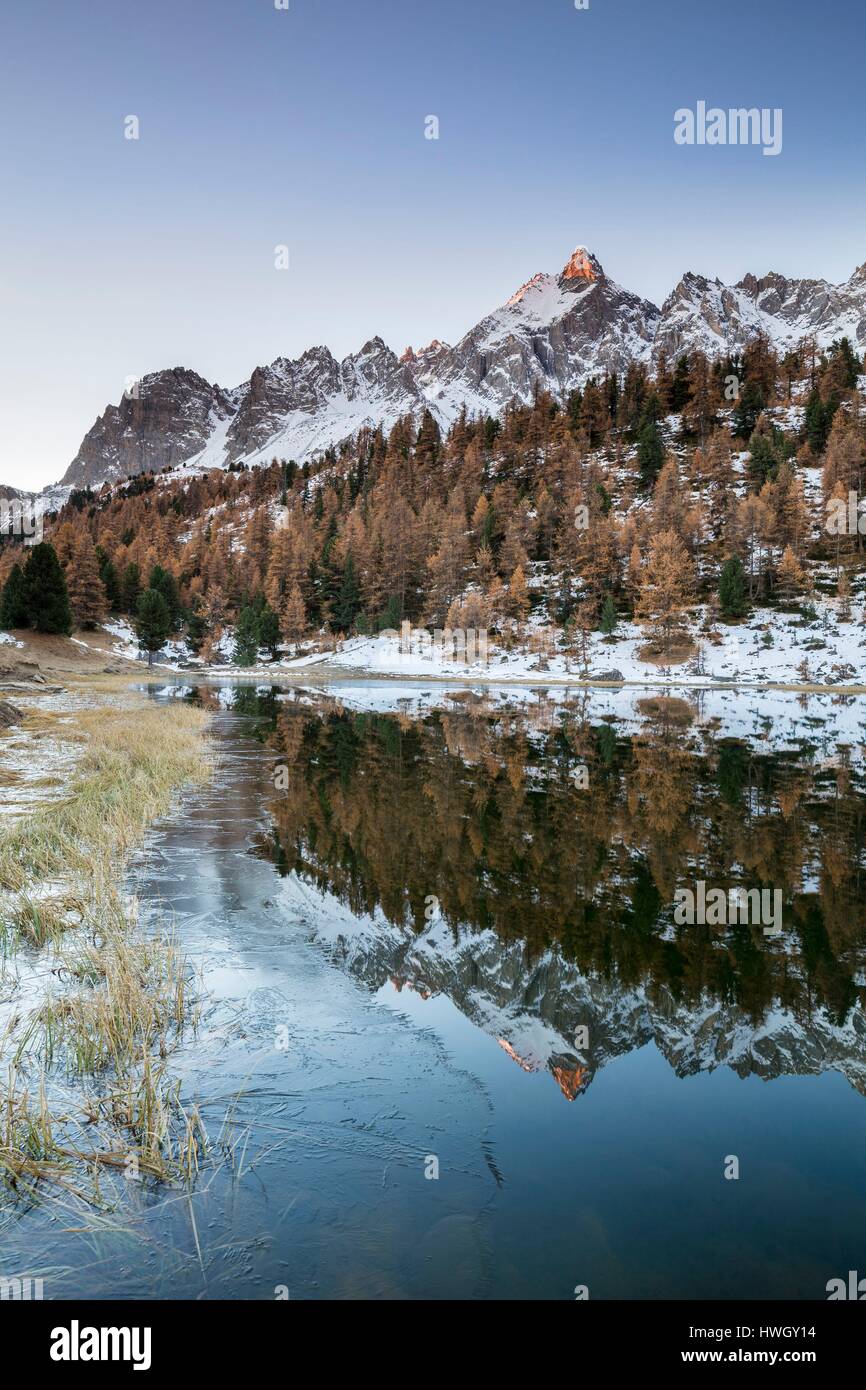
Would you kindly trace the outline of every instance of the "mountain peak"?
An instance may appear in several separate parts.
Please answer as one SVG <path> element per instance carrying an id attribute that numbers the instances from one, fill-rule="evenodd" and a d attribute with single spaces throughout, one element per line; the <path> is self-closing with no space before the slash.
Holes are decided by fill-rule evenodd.
<path id="1" fill-rule="evenodd" d="M 526 282 L 506 301 L 506 307 L 512 307 L 524 300 L 531 291 L 542 289 L 552 282 L 552 277 L 543 272 L 538 272 Z"/>
<path id="2" fill-rule="evenodd" d="M 437 340 L 397 357 L 379 336 L 339 362 L 325 346 L 309 348 L 297 359 L 282 358 L 255 370 L 249 380 L 227 392 L 184 367 L 149 373 L 93 424 L 64 478 L 64 487 L 94 486 L 183 464 L 203 469 L 269 462 L 274 457 L 319 457 L 374 421 L 387 430 L 400 418 L 430 409 L 444 428 L 464 411 L 478 416 L 499 415 L 515 398 L 530 403 L 542 388 L 560 403 L 595 374 L 624 374 L 635 360 L 648 365 L 663 352 L 670 358 L 699 350 L 714 358 L 740 351 L 759 329 L 781 353 L 811 334 L 821 348 L 846 333 L 860 356 L 866 349 L 866 266 L 861 265 L 844 286 L 777 275 L 747 276 L 736 286 L 687 271 L 660 309 L 610 280 L 589 248 L 578 245 L 559 274 L 538 273 L 451 347 Z"/>
<path id="3" fill-rule="evenodd" d="M 597 258 L 584 246 L 577 246 L 573 252 L 569 260 L 563 269 L 560 278 L 561 283 L 580 281 L 590 282 L 600 280 L 604 278 L 603 268 Z"/>

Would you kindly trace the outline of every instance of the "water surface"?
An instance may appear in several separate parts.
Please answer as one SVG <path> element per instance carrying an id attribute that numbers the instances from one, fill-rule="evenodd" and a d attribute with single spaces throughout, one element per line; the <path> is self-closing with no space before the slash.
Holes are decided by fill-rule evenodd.
<path id="1" fill-rule="evenodd" d="M 169 911 L 208 996 L 202 1021 L 176 1058 L 185 1097 L 197 1100 L 224 1160 L 204 1172 L 194 1195 L 136 1192 L 127 1231 L 62 1237 L 47 1216 L 28 1217 L 28 1238 L 66 1296 L 294 1298 L 569 1298 L 584 1284 L 592 1298 L 824 1298 L 826 1281 L 862 1265 L 866 1243 L 866 1085 L 863 706 L 852 699 L 579 693 L 445 691 L 364 683 L 323 692 L 246 687 L 154 690 L 154 698 L 197 698 L 212 706 L 220 757 L 217 779 L 156 829 L 134 872 L 146 923 L 155 929 Z M 723 888 L 769 886 L 784 895 L 783 935 L 769 941 L 758 926 L 678 927 L 673 918 L 674 889 L 700 879 Z M 737 1181 L 723 1176 L 732 1156 L 740 1163 Z"/>

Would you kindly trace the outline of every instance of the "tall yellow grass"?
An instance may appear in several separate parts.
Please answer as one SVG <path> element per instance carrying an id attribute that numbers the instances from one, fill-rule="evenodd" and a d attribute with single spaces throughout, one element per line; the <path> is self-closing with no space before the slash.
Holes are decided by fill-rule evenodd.
<path id="1" fill-rule="evenodd" d="M 207 713 L 178 703 L 159 707 L 137 699 L 64 714 L 62 731 L 56 714 L 35 714 L 28 723 L 35 737 L 49 730 L 85 744 L 69 787 L 0 832 L 0 923 L 9 941 L 51 951 L 54 972 L 44 1002 L 0 1041 L 0 1055 L 8 1067 L 6 1083 L 0 1080 L 0 1176 L 15 1190 L 50 1180 L 68 1187 L 64 1169 L 71 1163 L 120 1167 L 133 1156 L 141 1172 L 159 1177 L 196 1170 L 205 1138 L 197 1115 L 183 1112 L 165 1061 L 194 1013 L 187 966 L 172 936 L 145 937 L 138 928 L 135 904 L 122 894 L 122 881 L 131 853 L 155 819 L 166 813 L 179 787 L 205 781 L 212 772 L 212 753 L 206 737 Z M 82 1101 L 87 1122 L 112 1132 L 118 1140 L 88 1152 L 57 1139 L 59 1124 L 46 1099 L 45 1074 L 59 1062 L 78 1077 L 100 1074 L 99 1095 Z M 41 1068 L 37 1102 L 20 1077 L 35 1056 Z"/>

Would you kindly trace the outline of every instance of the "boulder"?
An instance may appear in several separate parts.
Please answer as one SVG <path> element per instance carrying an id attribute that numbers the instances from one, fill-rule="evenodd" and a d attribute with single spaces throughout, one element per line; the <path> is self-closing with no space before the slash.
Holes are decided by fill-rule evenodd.
<path id="1" fill-rule="evenodd" d="M 24 717 L 24 713 L 10 702 L 6 701 L 0 700 L 0 729 L 5 729 L 10 728 L 20 723 Z"/>

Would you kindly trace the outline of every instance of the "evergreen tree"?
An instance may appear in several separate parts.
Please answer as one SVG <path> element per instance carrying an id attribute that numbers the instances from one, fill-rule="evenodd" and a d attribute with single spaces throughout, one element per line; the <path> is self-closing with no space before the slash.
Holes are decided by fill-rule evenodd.
<path id="1" fill-rule="evenodd" d="M 834 401 L 823 402 L 817 385 L 811 391 L 806 408 L 804 425 L 807 442 L 815 455 L 822 454 L 826 446 L 838 402 Z"/>
<path id="2" fill-rule="evenodd" d="M 172 629 L 170 612 L 164 597 L 158 590 L 149 589 L 140 595 L 138 603 L 135 631 L 141 645 L 148 653 L 148 664 L 152 666 L 154 653 L 159 651 Z"/>
<path id="3" fill-rule="evenodd" d="M 764 409 L 765 403 L 763 394 L 759 385 L 755 381 L 746 383 L 733 414 L 733 431 L 736 437 L 746 440 L 751 438 L 758 420 Z"/>
<path id="4" fill-rule="evenodd" d="M 99 574 L 104 587 L 108 609 L 112 612 L 119 612 L 121 608 L 121 594 L 120 581 L 114 565 L 102 547 L 97 547 L 96 551 L 99 564 Z"/>
<path id="5" fill-rule="evenodd" d="M 350 551 L 345 564 L 336 600 L 332 606 L 332 618 L 335 628 L 344 632 L 349 632 L 361 605 L 361 597 L 353 557 Z"/>
<path id="6" fill-rule="evenodd" d="M 15 564 L 9 575 L 0 597 L 0 630 L 24 629 L 29 626 L 29 617 L 26 600 L 26 588 L 23 572 L 20 565 Z"/>
<path id="7" fill-rule="evenodd" d="M 599 623 L 600 629 L 605 636 L 609 636 L 614 633 L 617 623 L 617 615 L 616 606 L 611 595 L 607 594 L 602 605 Z"/>
<path id="8" fill-rule="evenodd" d="M 665 454 L 663 438 L 657 422 L 647 419 L 640 430 L 638 438 L 638 462 L 642 480 L 647 487 L 653 483 L 663 464 Z"/>
<path id="9" fill-rule="evenodd" d="M 491 450 L 501 431 L 501 424 L 498 418 L 486 416 L 484 426 L 484 443 L 487 450 Z"/>
<path id="10" fill-rule="evenodd" d="M 240 612 L 236 626 L 233 659 L 237 665 L 246 667 L 251 666 L 255 663 L 258 654 L 259 642 L 259 619 L 253 607 L 245 606 Z"/>
<path id="11" fill-rule="evenodd" d="M 173 574 L 158 564 L 152 568 L 149 580 L 148 587 L 162 595 L 168 608 L 170 624 L 170 631 L 176 631 L 180 625 L 182 612 L 177 582 Z"/>
<path id="12" fill-rule="evenodd" d="M 379 615 L 376 625 L 379 631 L 395 631 L 399 629 L 401 618 L 400 600 L 398 595 L 391 595 L 385 607 Z"/>
<path id="13" fill-rule="evenodd" d="M 746 615 L 747 607 L 745 568 L 737 555 L 729 557 L 721 572 L 719 588 L 720 605 L 723 616 L 730 619 L 739 619 Z"/>
<path id="14" fill-rule="evenodd" d="M 860 368 L 860 364 L 852 348 L 850 341 L 846 335 L 840 340 L 834 341 L 829 350 L 830 362 L 838 362 L 840 369 L 840 383 L 843 390 L 854 390 L 857 386 Z"/>
<path id="15" fill-rule="evenodd" d="M 638 436 L 646 423 L 656 424 L 666 415 L 666 407 L 657 389 L 651 389 L 643 398 L 637 428 Z"/>
<path id="16" fill-rule="evenodd" d="M 121 582 L 121 610 L 131 616 L 136 614 L 142 589 L 139 564 L 129 563 L 124 570 Z"/>
<path id="17" fill-rule="evenodd" d="M 24 601 L 30 624 L 38 632 L 68 635 L 72 632 L 72 615 L 64 573 L 53 547 L 49 542 L 43 542 L 33 548 L 24 571 Z"/>
<path id="18" fill-rule="evenodd" d="M 193 653 L 198 654 L 208 634 L 208 626 L 200 598 L 195 598 L 188 613 L 186 625 L 186 640 Z"/>
<path id="19" fill-rule="evenodd" d="M 792 450 L 785 438 L 783 431 L 769 424 L 766 417 L 761 417 L 749 443 L 750 456 L 748 466 L 750 475 L 758 490 L 767 481 L 776 478 L 781 465 L 791 454 Z"/>
<path id="20" fill-rule="evenodd" d="M 273 660 L 278 658 L 281 639 L 280 625 L 278 615 L 267 603 L 260 612 L 258 624 L 258 640 L 259 646 L 268 650 Z"/>
<path id="21" fill-rule="evenodd" d="M 688 355 L 683 355 L 678 358 L 673 378 L 670 395 L 670 407 L 672 412 L 679 413 L 683 411 L 691 398 L 690 369 Z"/>
<path id="22" fill-rule="evenodd" d="M 315 558 L 309 565 L 307 580 L 309 597 L 307 602 L 304 606 L 305 620 L 308 614 L 310 624 L 316 629 L 322 624 L 322 611 L 324 588 L 324 584 L 320 567 Z M 285 633 L 285 621 L 282 627 Z"/>

